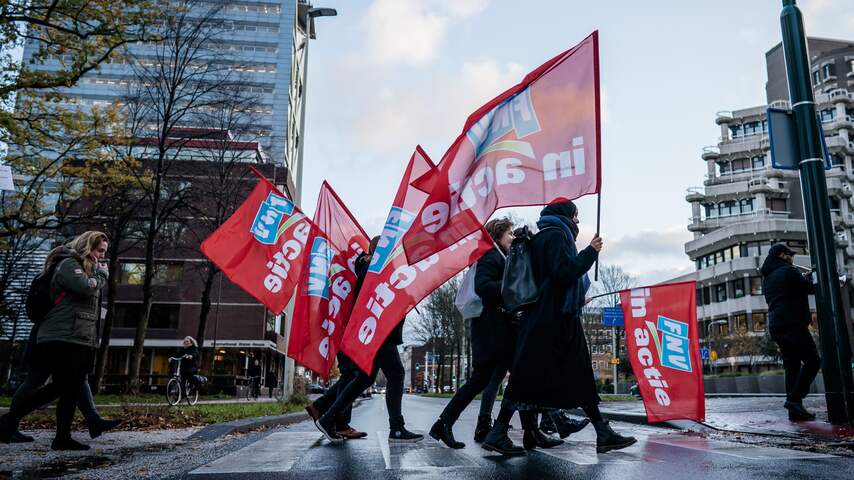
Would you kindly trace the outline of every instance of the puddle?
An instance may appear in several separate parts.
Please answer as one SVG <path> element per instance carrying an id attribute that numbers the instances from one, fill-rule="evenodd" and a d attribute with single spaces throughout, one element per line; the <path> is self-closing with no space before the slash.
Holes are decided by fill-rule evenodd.
<path id="1" fill-rule="evenodd" d="M 0 480 L 29 480 L 55 478 L 59 478 L 69 475 L 77 474 L 90 469 L 106 467 L 114 464 L 115 460 L 105 456 L 92 456 L 90 457 L 82 457 L 59 459 L 48 462 L 38 468 L 12 472 L 8 471 L 0 472 Z"/>

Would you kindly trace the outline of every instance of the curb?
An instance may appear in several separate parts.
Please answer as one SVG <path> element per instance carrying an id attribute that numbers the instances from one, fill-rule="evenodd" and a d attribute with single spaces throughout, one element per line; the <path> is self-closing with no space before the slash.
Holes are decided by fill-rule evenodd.
<path id="1" fill-rule="evenodd" d="M 661 427 L 679 430 L 690 430 L 702 432 L 711 431 L 713 430 L 691 420 L 673 420 L 655 423 L 648 422 L 645 414 L 637 413 L 624 412 L 602 409 L 601 413 L 604 418 L 616 421 L 641 425 Z M 574 409 L 569 411 L 576 415 L 585 416 L 585 413 L 580 409 Z"/>
<path id="2" fill-rule="evenodd" d="M 262 427 L 271 427 L 286 426 L 301 422 L 310 419 L 309 415 L 305 411 L 279 415 L 249 418 L 205 426 L 200 430 L 189 437 L 188 440 L 212 441 L 230 434 L 237 433 L 244 433 Z"/>

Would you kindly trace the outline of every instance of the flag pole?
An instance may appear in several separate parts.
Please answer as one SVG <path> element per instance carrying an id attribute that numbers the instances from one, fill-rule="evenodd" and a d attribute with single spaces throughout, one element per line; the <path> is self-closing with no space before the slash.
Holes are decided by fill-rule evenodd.
<path id="1" fill-rule="evenodd" d="M 596 236 L 599 236 L 600 229 L 601 215 L 601 187 L 599 192 L 597 194 L 597 207 L 596 230 Z M 594 281 L 598 281 L 599 269 L 599 260 L 597 255 L 597 259 L 595 264 Z"/>

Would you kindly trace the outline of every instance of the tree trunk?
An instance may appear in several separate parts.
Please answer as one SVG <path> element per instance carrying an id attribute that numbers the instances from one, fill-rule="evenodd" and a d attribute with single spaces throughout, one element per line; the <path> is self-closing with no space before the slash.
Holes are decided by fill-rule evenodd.
<path id="1" fill-rule="evenodd" d="M 196 339 L 199 346 L 200 355 L 202 355 L 204 343 L 207 322 L 212 305 L 211 295 L 212 293 L 212 285 L 218 271 L 210 261 L 207 267 L 204 286 L 201 298 L 201 307 L 198 326 L 196 335 Z"/>
<path id="2" fill-rule="evenodd" d="M 110 249 L 109 260 L 109 277 L 107 285 L 107 300 L 106 313 L 99 346 L 96 357 L 95 372 L 90 382 L 92 390 L 95 394 L 100 391 L 104 376 L 110 341 L 115 315 L 115 308 L 117 291 L 119 263 L 118 259 L 119 255 L 119 245 L 122 240 L 120 235 L 113 231 L 113 239 L 115 248 Z"/>

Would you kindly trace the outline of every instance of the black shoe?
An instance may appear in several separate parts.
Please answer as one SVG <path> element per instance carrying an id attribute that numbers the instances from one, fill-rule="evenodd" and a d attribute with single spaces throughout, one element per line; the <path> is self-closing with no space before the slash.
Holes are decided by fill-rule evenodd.
<path id="1" fill-rule="evenodd" d="M 0 432 L 0 442 L 5 443 L 29 443 L 34 441 L 33 437 L 22 433 L 16 430 L 9 432 L 6 431 Z"/>
<path id="2" fill-rule="evenodd" d="M 524 430 L 523 441 L 523 446 L 525 450 L 532 450 L 536 448 L 551 448 L 563 444 L 564 441 L 546 435 L 537 428 L 533 428 Z"/>
<path id="3" fill-rule="evenodd" d="M 807 421 L 811 420 L 815 420 L 816 416 L 807 410 L 805 408 L 801 402 L 789 401 L 784 402 L 784 406 L 789 412 L 789 419 L 795 421 L 803 420 Z"/>
<path id="4" fill-rule="evenodd" d="M 623 449 L 636 443 L 636 438 L 632 437 L 623 436 L 613 431 L 606 421 L 602 420 L 593 423 L 597 433 L 597 453 L 605 453 L 609 451 Z"/>
<path id="5" fill-rule="evenodd" d="M 524 449 L 514 444 L 507 434 L 508 427 L 510 426 L 497 420 L 482 444 L 481 447 L 488 451 L 493 451 L 501 454 L 505 456 L 519 456 L 527 454 Z"/>
<path id="6" fill-rule="evenodd" d="M 474 441 L 477 443 L 482 443 L 485 439 L 492 427 L 492 419 L 491 415 L 478 416 L 478 420 L 474 435 Z"/>
<path id="7" fill-rule="evenodd" d="M 452 427 L 440 418 L 435 422 L 430 431 L 429 435 L 436 440 L 442 442 L 451 449 L 461 449 L 465 447 L 465 444 L 456 440 L 453 434 Z"/>
<path id="8" fill-rule="evenodd" d="M 91 449 L 88 445 L 78 442 L 72 438 L 68 438 L 62 439 L 58 438 L 54 439 L 51 445 L 51 449 L 57 451 L 85 451 Z"/>
<path id="9" fill-rule="evenodd" d="M 577 420 L 560 414 L 556 427 L 558 435 L 561 439 L 565 439 L 570 435 L 583 429 L 590 423 L 589 419 Z"/>
<path id="10" fill-rule="evenodd" d="M 558 431 L 556 426 L 550 415 L 546 413 L 542 413 L 539 425 L 539 429 L 544 433 L 549 434 L 557 433 Z"/>
<path id="11" fill-rule="evenodd" d="M 89 433 L 91 438 L 94 439 L 98 437 L 105 432 L 111 430 L 121 424 L 123 422 L 120 420 L 110 420 L 100 419 L 93 424 L 89 426 Z"/>
<path id="12" fill-rule="evenodd" d="M 322 434 L 331 442 L 336 442 L 343 441 L 343 438 L 339 435 L 337 433 L 335 429 L 335 419 L 327 415 L 325 415 L 318 419 L 315 423 L 315 425 Z"/>
<path id="13" fill-rule="evenodd" d="M 396 428 L 392 429 L 389 433 L 389 442 L 417 442 L 423 440 L 424 436 L 420 434 L 417 434 L 409 431 L 404 427 L 403 426 Z"/>

